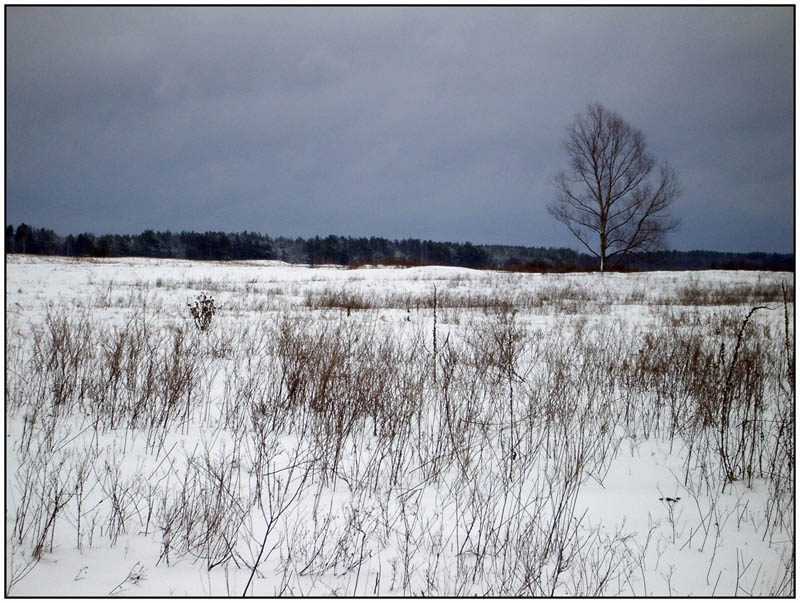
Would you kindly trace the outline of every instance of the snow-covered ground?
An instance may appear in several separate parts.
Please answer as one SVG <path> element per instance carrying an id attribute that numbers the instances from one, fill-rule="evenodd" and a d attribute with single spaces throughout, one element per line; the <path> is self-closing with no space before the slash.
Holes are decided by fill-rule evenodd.
<path id="1" fill-rule="evenodd" d="M 223 263 L 133 258 L 82 260 L 11 255 L 6 262 L 6 593 L 19 596 L 297 596 L 600 595 L 669 596 L 794 595 L 794 282 L 792 274 L 743 272 L 535 275 L 438 267 L 342 269 L 255 261 Z M 203 295 L 213 297 L 214 312 L 207 330 L 198 329 L 189 310 Z"/>

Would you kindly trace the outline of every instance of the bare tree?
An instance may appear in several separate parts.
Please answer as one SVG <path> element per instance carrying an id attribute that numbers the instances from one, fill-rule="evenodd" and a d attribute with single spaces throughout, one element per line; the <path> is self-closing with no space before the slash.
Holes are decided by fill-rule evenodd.
<path id="1" fill-rule="evenodd" d="M 658 177 L 650 177 L 657 162 L 646 150 L 645 138 L 642 132 L 630 126 L 617 114 L 596 103 L 588 106 L 585 115 L 578 115 L 570 128 L 565 144 L 569 157 L 569 170 L 558 173 L 554 179 L 558 197 L 548 208 L 549 213 L 566 225 L 572 234 L 599 260 L 601 272 L 616 267 L 627 254 L 636 251 L 650 251 L 663 247 L 665 234 L 677 228 L 679 222 L 669 216 L 668 210 L 681 192 L 675 172 L 667 162 L 658 165 Z"/>

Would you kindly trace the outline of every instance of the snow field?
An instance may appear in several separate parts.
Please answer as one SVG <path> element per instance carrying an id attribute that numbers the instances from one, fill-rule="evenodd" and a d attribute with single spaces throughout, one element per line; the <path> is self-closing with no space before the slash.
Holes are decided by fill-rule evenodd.
<path id="1" fill-rule="evenodd" d="M 264 262 L 212 263 L 131 258 L 88 261 L 10 255 L 7 264 L 6 394 L 7 594 L 40 596 L 503 595 L 794 595 L 794 290 L 791 274 L 737 272 L 535 275 L 436 267 L 343 269 Z M 195 329 L 187 306 L 203 293 L 213 296 L 217 310 L 206 332 Z"/>

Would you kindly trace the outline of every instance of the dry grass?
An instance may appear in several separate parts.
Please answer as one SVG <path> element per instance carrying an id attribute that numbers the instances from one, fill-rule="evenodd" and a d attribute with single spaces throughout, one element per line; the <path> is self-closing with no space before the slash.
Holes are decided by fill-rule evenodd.
<path id="1" fill-rule="evenodd" d="M 482 295 L 453 283 L 427 295 L 367 294 L 348 288 L 309 289 L 302 302 L 308 309 L 266 314 L 246 325 L 220 312 L 206 330 L 165 325 L 144 309 L 133 312 L 125 327 L 107 326 L 86 312 L 55 311 L 28 332 L 9 332 L 6 409 L 21 429 L 6 452 L 15 457 L 11 574 L 6 589 L 18 585 L 35 563 L 52 550 L 55 532 L 73 530 L 77 549 L 116 545 L 121 534 L 155 534 L 162 549 L 156 563 L 192 562 L 207 569 L 236 567 L 250 577 L 239 595 L 254 593 L 253 578 L 277 570 L 280 595 L 299 595 L 311 579 L 316 591 L 339 595 L 537 596 L 638 594 L 650 540 L 635 540 L 622 528 L 612 532 L 588 525 L 576 501 L 586 483 L 602 485 L 623 442 L 654 438 L 687 451 L 681 485 L 701 511 L 702 524 L 684 528 L 674 521 L 671 540 L 695 538 L 712 548 L 717 493 L 759 483 L 770 491 L 759 529 L 765 539 L 794 538 L 793 304 L 787 303 L 794 292 L 766 283 L 727 292 L 693 283 L 676 293 L 678 305 L 740 305 L 713 313 L 671 306 L 652 312 L 653 325 L 632 328 L 619 319 L 592 322 L 568 316 L 574 313 L 608 313 L 610 302 L 595 301 L 586 286 L 556 280 L 530 294 L 515 286 Z M 387 308 L 416 312 L 405 336 L 370 315 L 360 321 L 347 314 Z M 793 593 L 794 571 L 789 562 L 764 594 L 787 595 Z M 558 313 L 564 327 L 541 331 L 528 326 L 531 315 Z M 779 302 L 782 314 L 779 326 L 763 320 L 751 304 Z M 433 320 L 435 312 L 457 312 L 458 321 Z M 334 499 L 347 491 L 348 506 L 334 513 Z M 131 473 L 128 454 L 143 459 Z M 312 313 L 333 310 L 322 320 L 311 320 Z M 331 575 L 348 578 L 327 589 Z M 417 511 L 423 497 L 436 506 Z M 196 446 L 181 443 L 197 432 Z"/>

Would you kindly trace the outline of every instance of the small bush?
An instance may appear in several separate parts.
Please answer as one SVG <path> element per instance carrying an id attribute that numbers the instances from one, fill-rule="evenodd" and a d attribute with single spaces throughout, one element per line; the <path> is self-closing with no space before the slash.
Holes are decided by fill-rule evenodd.
<path id="1" fill-rule="evenodd" d="M 217 310 L 213 297 L 207 296 L 204 294 L 200 294 L 192 305 L 192 303 L 187 304 L 189 308 L 195 324 L 200 331 L 205 331 L 210 327 L 212 319 Z"/>

